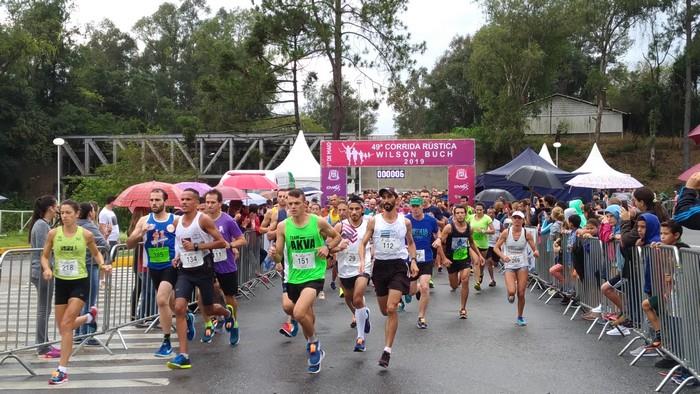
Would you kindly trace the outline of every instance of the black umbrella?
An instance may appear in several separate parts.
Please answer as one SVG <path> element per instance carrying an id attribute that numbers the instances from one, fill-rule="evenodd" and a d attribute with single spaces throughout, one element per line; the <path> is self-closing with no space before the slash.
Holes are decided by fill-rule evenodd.
<path id="1" fill-rule="evenodd" d="M 530 188 L 539 187 L 550 189 L 564 189 L 563 185 L 559 180 L 554 172 L 547 170 L 542 167 L 533 165 L 526 165 L 515 170 L 506 177 L 507 180 L 521 184 Z"/>
<path id="2" fill-rule="evenodd" d="M 517 200 L 510 192 L 506 190 L 493 188 L 495 189 L 487 189 L 482 191 L 475 196 L 475 200 L 482 202 L 484 201 L 489 202 L 494 202 L 502 198 L 509 202 Z"/>

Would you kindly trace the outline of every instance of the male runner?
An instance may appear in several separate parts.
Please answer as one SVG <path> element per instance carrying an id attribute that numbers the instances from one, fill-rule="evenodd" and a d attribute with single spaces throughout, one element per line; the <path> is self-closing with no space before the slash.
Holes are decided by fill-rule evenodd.
<path id="1" fill-rule="evenodd" d="M 448 221 L 443 212 L 440 208 L 433 204 L 431 196 L 430 191 L 426 189 L 422 189 L 420 192 L 420 197 L 422 200 L 423 213 L 427 216 L 430 216 L 436 219 L 440 230 L 442 230 Z M 442 268 L 442 263 L 435 247 L 432 251 L 435 258 L 435 265 L 437 265 L 440 272 Z M 433 288 L 434 286 L 432 278 L 429 278 L 429 287 Z"/>
<path id="2" fill-rule="evenodd" d="M 359 352 L 365 352 L 365 335 L 370 332 L 369 309 L 365 304 L 364 295 L 372 270 L 371 260 L 365 266 L 363 271 L 359 271 L 359 247 L 366 231 L 368 220 L 363 214 L 363 202 L 360 197 L 354 196 L 348 201 L 347 209 L 349 213 L 348 218 L 335 225 L 335 231 L 341 234 L 342 240 L 338 246 L 332 250 L 336 255 L 338 270 L 341 286 L 345 293 L 345 301 L 354 316 L 351 326 L 357 329 L 357 334 L 354 351 Z M 370 255 L 370 245 L 366 245 L 365 255 Z M 338 206 L 342 209 L 342 203 Z"/>
<path id="3" fill-rule="evenodd" d="M 321 363 L 325 355 L 321 347 L 315 331 L 315 316 L 313 310 L 313 304 L 319 291 L 323 288 L 326 268 L 326 260 L 330 249 L 336 247 L 341 239 L 340 235 L 326 222 L 314 215 L 310 215 L 306 212 L 304 203 L 305 197 L 302 191 L 298 189 L 294 189 L 288 192 L 287 204 L 289 217 L 277 226 L 277 238 L 276 245 L 270 247 L 270 253 L 274 258 L 280 271 L 284 253 L 286 248 L 287 262 L 287 294 L 291 303 L 283 303 L 283 310 L 301 324 L 303 332 L 307 339 L 308 373 L 318 373 L 321 369 Z"/>
<path id="4" fill-rule="evenodd" d="M 176 238 L 175 242 L 176 254 L 173 260 L 173 266 L 178 268 L 178 276 L 175 288 L 175 302 L 176 328 L 179 340 L 180 353 L 166 364 L 170 369 L 191 369 L 191 363 L 188 353 L 188 340 L 192 340 L 195 336 L 194 317 L 188 310 L 188 305 L 195 287 L 199 289 L 202 303 L 204 316 L 221 315 L 225 316 L 227 327 L 233 327 L 235 322 L 231 306 L 224 307 L 213 302 L 214 295 L 213 278 L 213 254 L 211 250 L 225 248 L 227 244 L 216 228 L 213 220 L 208 216 L 197 211 L 199 203 L 199 195 L 196 190 L 189 188 L 183 191 L 180 198 L 180 204 L 183 212 L 175 231 Z"/>
<path id="5" fill-rule="evenodd" d="M 425 318 L 430 297 L 429 288 L 429 283 L 432 276 L 434 257 L 433 246 L 437 249 L 441 248 L 441 243 L 438 236 L 439 232 L 438 223 L 435 218 L 424 214 L 422 206 L 424 200 L 419 197 L 412 197 L 409 202 L 411 207 L 411 213 L 406 217 L 411 221 L 412 235 L 415 243 L 417 263 L 419 270 L 419 274 L 411 277 L 410 294 L 415 295 L 419 301 L 417 327 L 421 329 L 427 329 L 428 326 Z"/>
<path id="6" fill-rule="evenodd" d="M 239 281 L 237 267 L 237 261 L 240 255 L 239 248 L 248 244 L 238 224 L 230 215 L 221 211 L 221 207 L 223 199 L 220 191 L 213 189 L 205 194 L 205 202 L 208 214 L 214 221 L 217 229 L 227 243 L 225 248 L 213 250 L 214 271 L 218 285 L 214 287 L 217 295 L 223 292 L 225 301 L 234 317 L 233 326 L 224 326 L 230 332 L 230 345 L 237 346 L 240 338 L 236 296 L 238 292 Z M 205 326 L 202 342 L 210 343 L 214 335 L 214 328 L 208 316 L 204 316 Z"/>
<path id="7" fill-rule="evenodd" d="M 372 276 L 378 303 L 381 313 L 387 317 L 385 328 L 385 347 L 378 363 L 381 367 L 388 368 L 393 344 L 398 326 L 397 308 L 402 295 L 408 293 L 410 284 L 409 277 L 409 270 L 406 260 L 410 258 L 410 276 L 416 276 L 419 272 L 416 257 L 416 247 L 413 239 L 411 222 L 402 215 L 399 215 L 396 206 L 398 195 L 393 188 L 384 188 L 379 191 L 382 200 L 383 212 L 374 216 L 368 223 L 365 235 L 359 247 L 360 266 L 359 271 L 364 273 L 364 268 L 367 262 L 366 247 L 371 239 L 375 249 L 375 258 Z"/>
<path id="8" fill-rule="evenodd" d="M 148 272 L 156 292 L 156 300 L 158 307 L 160 324 L 164 334 L 163 341 L 159 349 L 155 352 L 154 357 L 167 357 L 173 352 L 170 339 L 172 322 L 172 310 L 174 306 L 173 290 L 177 281 L 177 270 L 173 267 L 171 262 L 175 256 L 175 232 L 179 219 L 174 215 L 165 211 L 165 205 L 168 195 L 164 190 L 157 188 L 150 192 L 149 198 L 151 213 L 140 218 L 134 230 L 127 240 L 127 247 L 134 248 L 138 246 L 139 242 L 143 242 L 145 264 L 148 268 Z"/>
<path id="9" fill-rule="evenodd" d="M 449 281 L 452 290 L 456 290 L 461 284 L 459 317 L 462 319 L 467 319 L 467 311 L 466 306 L 469 293 L 469 280 L 472 268 L 472 261 L 479 265 L 481 257 L 473 239 L 470 226 L 466 219 L 467 212 L 465 207 L 461 205 L 454 206 L 453 217 L 453 221 L 445 226 L 441 234 L 441 241 L 444 245 L 444 256 L 443 260 L 447 269 Z"/>

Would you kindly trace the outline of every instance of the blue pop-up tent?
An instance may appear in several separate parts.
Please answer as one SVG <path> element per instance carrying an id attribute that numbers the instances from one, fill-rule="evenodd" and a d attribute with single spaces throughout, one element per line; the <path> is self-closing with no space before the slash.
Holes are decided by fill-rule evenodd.
<path id="1" fill-rule="evenodd" d="M 530 197 L 530 192 L 528 188 L 520 184 L 507 180 L 506 177 L 511 173 L 522 166 L 531 165 L 539 166 L 556 174 L 557 177 L 563 184 L 572 178 L 577 175 L 560 169 L 538 155 L 535 151 L 529 147 L 510 162 L 496 169 L 483 173 L 477 177 L 476 190 L 478 191 L 486 189 L 495 188 L 504 189 L 510 192 L 515 197 L 520 199 Z M 559 200 L 568 201 L 575 199 L 580 198 L 584 201 L 590 201 L 592 196 L 592 190 L 587 188 L 582 188 L 570 187 L 565 185 L 564 189 L 554 189 L 534 188 L 534 191 L 542 195 L 550 194 L 554 196 Z"/>

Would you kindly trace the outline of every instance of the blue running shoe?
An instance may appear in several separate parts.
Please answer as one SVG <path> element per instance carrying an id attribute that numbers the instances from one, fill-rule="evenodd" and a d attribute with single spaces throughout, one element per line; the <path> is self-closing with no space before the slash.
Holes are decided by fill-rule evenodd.
<path id="1" fill-rule="evenodd" d="M 226 330 L 229 332 L 233 329 L 235 321 L 234 313 L 233 312 L 233 308 L 231 305 L 227 305 L 226 308 L 229 311 L 230 315 L 229 317 L 225 318 L 225 323 L 224 325 Z"/>
<path id="2" fill-rule="evenodd" d="M 297 321 L 293 319 L 291 321 L 292 327 L 291 336 L 294 337 L 298 334 L 299 330 L 299 325 Z"/>
<path id="3" fill-rule="evenodd" d="M 404 294 L 404 301 L 406 304 L 411 303 L 412 299 L 412 296 L 410 294 L 406 294 L 405 296 Z"/>
<path id="4" fill-rule="evenodd" d="M 364 339 L 358 337 L 356 340 L 356 342 L 354 348 L 354 352 L 365 352 L 366 348 Z"/>
<path id="5" fill-rule="evenodd" d="M 307 369 L 307 372 L 312 374 L 316 374 L 320 372 L 321 370 L 321 362 L 325 356 L 325 352 L 322 350 L 319 351 L 320 355 L 320 360 L 318 364 L 314 365 L 309 365 Z"/>
<path id="6" fill-rule="evenodd" d="M 405 308 L 405 306 L 404 302 L 400 300 L 398 307 L 398 312 L 404 312 Z"/>
<path id="7" fill-rule="evenodd" d="M 330 287 L 332 290 L 336 290 L 337 287 L 335 282 L 333 281 L 331 281 L 330 286 Z"/>
<path id="8" fill-rule="evenodd" d="M 238 322 L 236 319 L 233 324 L 232 328 L 230 331 L 230 342 L 231 346 L 237 346 L 240 340 L 239 331 L 239 327 Z"/>
<path id="9" fill-rule="evenodd" d="M 186 318 L 187 324 L 187 340 L 192 341 L 196 334 L 196 329 L 194 325 L 194 316 L 191 312 L 187 312 Z"/>
<path id="10" fill-rule="evenodd" d="M 211 343 L 215 334 L 214 327 L 210 322 L 209 324 L 205 325 L 204 331 L 201 340 L 202 343 Z"/>
<path id="11" fill-rule="evenodd" d="M 59 385 L 68 382 L 68 374 L 59 370 L 55 370 L 52 374 L 48 382 L 51 385 Z"/>
<path id="12" fill-rule="evenodd" d="M 164 358 L 170 356 L 172 353 L 172 349 L 171 342 L 168 340 L 164 340 L 159 349 L 154 354 L 155 357 L 159 357 Z"/>
<path id="13" fill-rule="evenodd" d="M 522 317 L 518 317 L 516 320 L 516 325 L 521 326 L 526 326 L 527 324 L 526 320 Z"/>
<path id="14" fill-rule="evenodd" d="M 216 320 L 215 331 L 218 333 L 222 333 L 224 329 L 225 321 L 225 319 L 220 318 Z"/>
<path id="15" fill-rule="evenodd" d="M 171 369 L 189 369 L 191 368 L 191 364 L 190 359 L 186 357 L 181 354 L 179 354 L 167 363 L 167 367 Z"/>
<path id="16" fill-rule="evenodd" d="M 368 307 L 367 310 L 367 317 L 365 322 L 364 329 L 365 334 L 369 334 L 370 332 L 371 327 L 370 322 L 370 311 Z"/>
<path id="17" fill-rule="evenodd" d="M 315 341 L 317 342 L 307 343 L 308 366 L 319 365 L 324 356 L 320 345 L 320 341 Z"/>

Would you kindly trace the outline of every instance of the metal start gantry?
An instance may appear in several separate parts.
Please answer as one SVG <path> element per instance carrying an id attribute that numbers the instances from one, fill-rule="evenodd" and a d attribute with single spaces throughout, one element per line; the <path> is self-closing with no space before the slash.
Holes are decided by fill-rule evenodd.
<path id="1" fill-rule="evenodd" d="M 183 134 L 143 135 L 145 134 L 119 135 L 63 136 L 65 143 L 61 149 L 70 159 L 62 175 L 91 175 L 96 167 L 101 164 L 116 163 L 119 158 L 119 152 L 131 145 L 140 149 L 140 157 L 143 172 L 147 170 L 146 166 L 155 163 L 167 172 L 172 173 L 183 164 L 196 172 L 200 178 L 212 178 L 217 179 L 224 175 L 228 170 L 249 169 L 269 170 L 282 161 L 294 142 L 297 133 L 239 133 L 235 134 L 197 134 L 194 138 L 194 146 L 186 144 Z M 311 150 L 318 158 L 319 142 L 333 137 L 331 133 L 309 133 L 304 135 Z M 341 133 L 341 139 L 353 138 L 353 133 Z"/>

